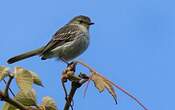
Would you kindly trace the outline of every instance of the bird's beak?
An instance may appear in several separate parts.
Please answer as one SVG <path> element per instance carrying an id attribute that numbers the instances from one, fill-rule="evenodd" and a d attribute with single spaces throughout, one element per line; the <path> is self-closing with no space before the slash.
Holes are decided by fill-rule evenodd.
<path id="1" fill-rule="evenodd" d="M 90 23 L 89 24 L 89 25 L 93 25 L 96 24 L 92 22 Z"/>

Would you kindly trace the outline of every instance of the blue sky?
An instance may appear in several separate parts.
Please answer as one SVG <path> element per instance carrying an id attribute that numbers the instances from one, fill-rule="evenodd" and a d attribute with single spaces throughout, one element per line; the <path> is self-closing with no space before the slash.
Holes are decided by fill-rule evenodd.
<path id="1" fill-rule="evenodd" d="M 21 66 L 31 70 L 39 74 L 46 88 L 36 87 L 38 102 L 41 102 L 41 97 L 48 95 L 53 97 L 57 103 L 60 110 L 63 109 L 64 102 L 64 94 L 61 85 L 60 79 L 62 70 L 65 68 L 65 64 L 53 60 L 41 61 L 39 57 L 35 57 L 10 65 L 6 64 L 6 59 L 22 52 L 34 49 L 46 44 L 57 29 L 65 24 L 73 17 L 81 14 L 89 16 L 95 24 L 90 30 L 91 36 L 91 42 L 90 46 L 86 52 L 78 58 L 89 64 L 109 79 L 118 84 L 136 96 L 151 110 L 171 110 L 175 109 L 174 105 L 175 93 L 174 81 L 175 73 L 175 30 L 175 9 L 173 0 L 119 0 L 98 0 L 94 1 L 70 0 L 25 0 L 0 0 L 0 36 L 1 40 L 0 53 L 0 65 L 8 66 L 12 68 L 16 66 Z M 142 110 L 142 108 L 131 99 L 123 93 L 116 89 L 118 97 L 118 105 L 115 104 L 111 96 L 106 92 L 100 94 L 93 86 L 92 82 L 84 99 L 83 96 L 83 88 L 79 89 L 74 100 L 75 104 L 74 105 L 75 110 L 94 110 L 98 109 L 103 110 Z M 12 86 L 13 90 L 17 89 L 14 83 Z M 0 102 L 0 107 L 2 106 L 2 102 Z"/>

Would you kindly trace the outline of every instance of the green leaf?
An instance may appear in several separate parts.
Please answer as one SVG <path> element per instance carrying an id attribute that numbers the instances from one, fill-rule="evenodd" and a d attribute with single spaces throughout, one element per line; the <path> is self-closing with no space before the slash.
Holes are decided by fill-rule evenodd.
<path id="1" fill-rule="evenodd" d="M 32 89 L 30 90 L 25 91 L 27 90 L 23 91 L 25 90 L 23 90 L 18 93 L 17 94 L 14 99 L 19 102 L 26 106 L 35 106 L 37 101 L 36 100 L 36 94 L 34 90 Z"/>
<path id="2" fill-rule="evenodd" d="M 18 109 L 8 103 L 6 101 L 3 106 L 2 110 L 16 110 Z"/>
<path id="3" fill-rule="evenodd" d="M 2 66 L 0 66 L 0 80 L 3 80 L 7 75 L 8 77 L 9 68 Z"/>
<path id="4" fill-rule="evenodd" d="M 14 72 L 17 84 L 21 90 L 27 90 L 25 91 L 29 90 L 33 89 L 32 88 L 33 81 L 31 72 L 29 72 L 29 71 L 24 69 L 21 67 L 16 67 Z"/>
<path id="5" fill-rule="evenodd" d="M 31 71 L 30 72 L 32 75 L 33 83 L 35 84 L 43 87 L 42 81 L 41 80 L 37 74 Z"/>
<path id="6" fill-rule="evenodd" d="M 58 110 L 55 102 L 51 97 L 47 96 L 45 98 L 44 96 L 42 102 L 41 106 L 44 106 L 46 110 Z"/>

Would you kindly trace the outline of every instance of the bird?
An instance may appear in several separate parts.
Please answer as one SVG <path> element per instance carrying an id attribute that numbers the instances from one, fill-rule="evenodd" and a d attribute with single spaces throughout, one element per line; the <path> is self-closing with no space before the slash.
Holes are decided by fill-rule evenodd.
<path id="1" fill-rule="evenodd" d="M 88 16 L 80 15 L 79 15 L 70 20 L 70 21 L 58 30 L 56 32 L 52 37 L 51 39 L 46 45 L 42 46 L 39 48 L 26 52 L 13 57 L 7 60 L 7 63 L 10 64 L 35 56 L 37 56 L 41 57 L 41 60 L 47 60 L 45 59 L 55 58 L 61 60 L 65 62 L 68 62 L 74 59 L 83 53 L 88 47 L 90 42 L 90 38 L 89 31 L 90 26 L 94 24 Z"/>

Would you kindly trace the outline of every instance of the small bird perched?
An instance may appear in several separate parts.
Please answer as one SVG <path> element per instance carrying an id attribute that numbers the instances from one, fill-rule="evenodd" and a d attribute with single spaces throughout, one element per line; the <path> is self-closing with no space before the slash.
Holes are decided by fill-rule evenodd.
<path id="1" fill-rule="evenodd" d="M 84 52 L 87 48 L 89 44 L 89 26 L 95 24 L 91 22 L 90 18 L 86 16 L 81 15 L 75 17 L 67 24 L 58 30 L 53 36 L 53 37 L 46 45 L 34 50 L 21 54 L 11 58 L 7 61 L 10 65 L 11 64 L 16 62 L 33 56 L 38 55 L 40 56 L 42 60 L 45 60 L 51 58 L 57 58 L 65 62 L 72 60 L 77 57 Z"/>

